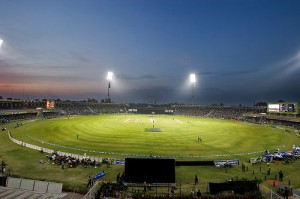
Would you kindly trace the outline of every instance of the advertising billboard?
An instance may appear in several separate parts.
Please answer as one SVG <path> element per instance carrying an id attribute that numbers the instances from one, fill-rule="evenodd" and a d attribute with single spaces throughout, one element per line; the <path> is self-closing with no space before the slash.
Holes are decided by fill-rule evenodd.
<path id="1" fill-rule="evenodd" d="M 268 113 L 275 113 L 292 114 L 298 114 L 299 112 L 299 110 L 298 103 L 294 102 L 285 102 L 283 103 L 269 103 L 267 109 Z"/>

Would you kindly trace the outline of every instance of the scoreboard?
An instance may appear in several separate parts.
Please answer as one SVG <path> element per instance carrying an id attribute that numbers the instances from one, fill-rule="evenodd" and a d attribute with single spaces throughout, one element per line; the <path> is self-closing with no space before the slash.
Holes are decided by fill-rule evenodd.
<path id="1" fill-rule="evenodd" d="M 298 103 L 294 102 L 289 102 L 285 103 L 269 103 L 267 107 L 268 114 L 269 113 L 275 113 L 292 114 L 298 114 L 299 112 L 299 110 Z"/>

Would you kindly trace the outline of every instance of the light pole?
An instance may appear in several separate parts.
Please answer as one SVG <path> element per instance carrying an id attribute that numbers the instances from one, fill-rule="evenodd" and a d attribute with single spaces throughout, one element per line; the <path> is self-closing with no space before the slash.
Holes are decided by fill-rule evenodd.
<path id="1" fill-rule="evenodd" d="M 192 84 L 192 106 L 194 103 L 194 97 L 195 99 L 194 92 L 196 79 L 196 75 L 193 73 L 191 74 L 190 75 L 190 81 Z"/>
<path id="2" fill-rule="evenodd" d="M 107 75 L 108 85 L 108 96 L 107 101 L 110 102 L 111 102 L 110 95 L 110 91 L 109 93 L 110 87 L 111 87 L 110 82 L 112 79 L 113 73 L 109 71 Z"/>

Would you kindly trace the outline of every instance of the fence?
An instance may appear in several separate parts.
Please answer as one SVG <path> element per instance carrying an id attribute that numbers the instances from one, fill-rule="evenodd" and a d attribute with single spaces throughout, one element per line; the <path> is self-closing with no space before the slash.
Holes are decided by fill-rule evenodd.
<path id="1" fill-rule="evenodd" d="M 270 189 L 265 186 L 260 184 L 259 187 L 261 193 L 265 198 L 270 199 L 283 199 L 284 197 L 275 192 L 271 189 Z M 294 193 L 292 193 L 289 197 L 289 199 L 300 199 L 300 196 Z"/>
<path id="2" fill-rule="evenodd" d="M 270 189 L 263 185 L 259 185 L 259 188 L 261 193 L 265 198 L 270 199 L 283 199 L 283 196 L 281 196 L 275 192 L 271 189 Z"/>

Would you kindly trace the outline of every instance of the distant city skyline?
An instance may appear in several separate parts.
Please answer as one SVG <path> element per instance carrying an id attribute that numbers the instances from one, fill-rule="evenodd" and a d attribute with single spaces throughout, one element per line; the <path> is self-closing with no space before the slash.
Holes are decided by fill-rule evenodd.
<path id="1" fill-rule="evenodd" d="M 150 1 L 128 0 L 69 0 L 63 1 L 55 0 L 47 1 L 31 0 L 25 1 L 11 0 L 1 2 L 0 13 L 0 71 L 0 94 L 3 98 L 40 99 L 85 100 L 89 98 L 100 100 L 107 97 L 108 87 L 107 74 L 109 70 L 114 74 L 110 84 L 110 96 L 114 102 L 125 103 L 156 103 L 160 104 L 177 103 L 208 105 L 212 104 L 239 105 L 252 105 L 257 102 L 274 102 L 281 100 L 288 102 L 300 102 L 299 82 L 300 72 L 300 1 L 294 0 L 284 1 L 280 0 L 252 1 L 228 0 L 221 1 L 213 0 L 164 0 Z M 196 77 L 195 88 L 189 80 L 189 77 L 193 72 Z"/>

